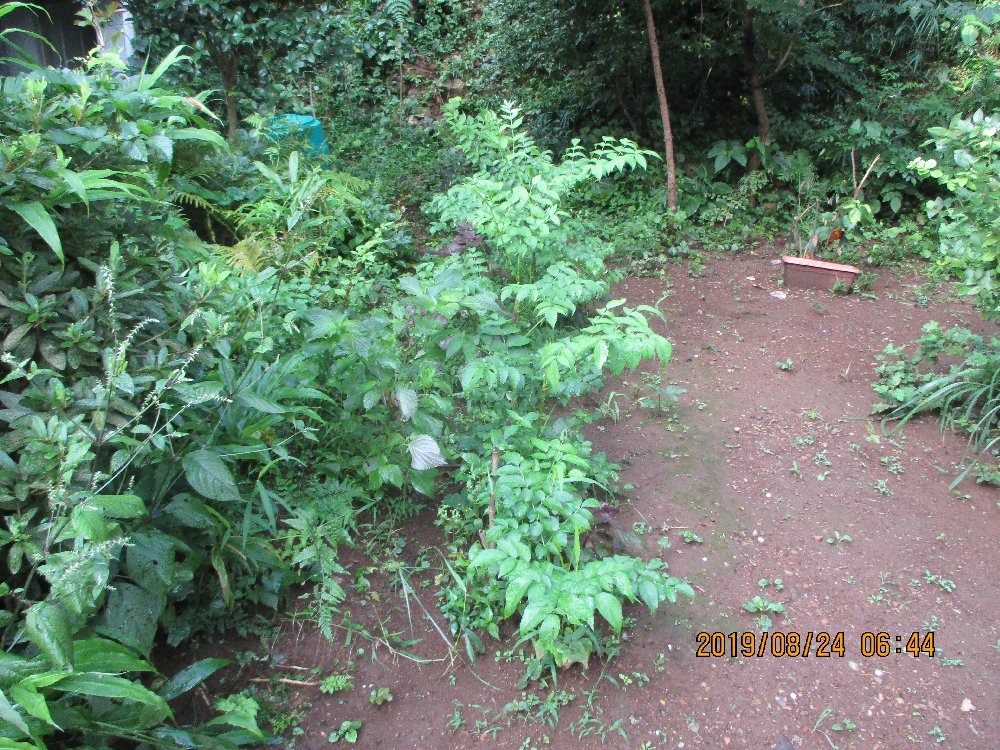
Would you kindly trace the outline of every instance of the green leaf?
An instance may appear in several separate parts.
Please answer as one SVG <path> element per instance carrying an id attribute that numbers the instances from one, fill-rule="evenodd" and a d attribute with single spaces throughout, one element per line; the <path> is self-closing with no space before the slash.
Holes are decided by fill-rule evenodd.
<path id="1" fill-rule="evenodd" d="M 380 481 L 384 484 L 390 484 L 396 487 L 402 487 L 404 478 L 403 471 L 401 467 L 395 464 L 386 464 L 379 467 L 378 474 Z"/>
<path id="2" fill-rule="evenodd" d="M 176 130 L 170 132 L 175 141 L 192 140 L 206 142 L 224 149 L 228 150 L 228 145 L 223 137 L 214 131 L 198 128 L 184 128 Z"/>
<path id="3" fill-rule="evenodd" d="M 74 641 L 74 668 L 81 671 L 114 673 L 135 672 L 151 672 L 156 671 L 148 662 L 140 658 L 129 648 L 114 641 L 102 638 L 94 638 Z"/>
<path id="4" fill-rule="evenodd" d="M 165 161 L 169 163 L 173 160 L 173 141 L 165 135 L 160 134 L 151 137 L 148 142 L 151 147 L 163 157 Z"/>
<path id="5" fill-rule="evenodd" d="M 499 562 L 508 558 L 508 555 L 502 551 L 497 549 L 479 549 L 473 555 L 468 567 L 470 571 L 476 568 L 484 565 L 488 565 Z"/>
<path id="6" fill-rule="evenodd" d="M 534 581 L 532 578 L 526 575 L 522 575 L 514 578 L 507 587 L 504 613 L 504 617 L 510 617 L 517 608 L 523 598 L 525 593 Z"/>
<path id="7" fill-rule="evenodd" d="M 418 403 L 418 397 L 417 393 L 414 389 L 402 387 L 397 387 L 395 393 L 402 418 L 405 420 L 410 420 L 417 411 Z"/>
<path id="8" fill-rule="evenodd" d="M 0 750 L 44 750 L 44 746 L 11 740 L 5 737 L 0 737 Z"/>
<path id="9" fill-rule="evenodd" d="M 214 452 L 207 450 L 197 450 L 186 455 L 182 461 L 185 477 L 189 484 L 200 494 L 209 499 L 225 502 L 235 502 L 240 500 L 240 493 L 229 469 L 223 460 Z"/>
<path id="10" fill-rule="evenodd" d="M 259 705 L 256 700 L 244 694 L 236 694 L 220 700 L 216 703 L 215 708 L 223 714 L 209 721 L 208 725 L 226 724 L 244 729 L 260 739 L 264 739 L 264 735 L 257 723 L 257 715 L 259 711 Z"/>
<path id="11" fill-rule="evenodd" d="M 165 699 L 138 683 L 121 677 L 99 673 L 88 672 L 70 675 L 54 685 L 52 689 L 64 692 L 92 697 L 118 698 L 130 702 L 151 706 L 172 716 Z"/>
<path id="12" fill-rule="evenodd" d="M 593 627 L 593 619 L 594 605 L 590 603 L 582 597 L 571 594 L 560 597 L 559 604 L 559 608 L 564 616 L 573 624 L 587 624 Z"/>
<path id="13" fill-rule="evenodd" d="M 13 204 L 9 207 L 26 221 L 41 237 L 51 248 L 61 262 L 65 262 L 63 251 L 57 228 L 51 216 L 42 204 L 36 200 L 31 202 Z"/>
<path id="14" fill-rule="evenodd" d="M 166 597 L 161 594 L 150 592 L 131 583 L 118 581 L 109 593 L 105 610 L 97 629 L 101 634 L 114 639 L 142 654 L 148 654 L 152 646 L 159 619 L 166 606 Z"/>
<path id="15" fill-rule="evenodd" d="M 561 628 L 561 620 L 556 614 L 549 614 L 544 619 L 539 627 L 538 640 L 544 645 L 554 644 L 558 638 Z"/>
<path id="16" fill-rule="evenodd" d="M 162 688 L 161 693 L 166 700 L 172 700 L 194 688 L 220 669 L 231 664 L 230 660 L 222 658 L 207 658 L 189 665 L 178 673 Z"/>
<path id="17" fill-rule="evenodd" d="M 71 669 L 74 655 L 69 619 L 65 610 L 60 604 L 48 601 L 43 601 L 37 603 L 27 610 L 25 617 L 25 626 L 27 635 L 52 664 L 60 669 Z"/>
<path id="18" fill-rule="evenodd" d="M 623 620 L 622 606 L 620 600 L 612 594 L 605 592 L 600 592 L 595 597 L 595 605 L 597 610 L 601 615 L 609 624 L 616 633 L 620 633 L 622 628 Z"/>
<path id="19" fill-rule="evenodd" d="M 648 580 L 640 580 L 638 587 L 638 595 L 652 612 L 656 610 L 662 598 L 660 594 L 660 589 L 652 582 Z"/>
<path id="20" fill-rule="evenodd" d="M 146 507 L 143 499 L 135 495 L 97 495 L 88 500 L 87 504 L 100 509 L 106 517 L 128 519 L 146 516 Z"/>
<path id="21" fill-rule="evenodd" d="M 552 613 L 553 603 L 548 597 L 542 596 L 529 601 L 520 620 L 520 631 L 522 635 L 525 635 L 541 622 L 546 616 Z"/>
<path id="22" fill-rule="evenodd" d="M 279 404 L 261 397 L 256 394 L 249 392 L 242 392 L 236 396 L 235 400 L 243 405 L 263 413 L 270 414 L 283 414 L 287 410 Z"/>
<path id="23" fill-rule="evenodd" d="M 5 694 L 0 688 L 0 718 L 11 724 L 25 734 L 30 734 L 29 728 L 22 717 L 12 704 Z"/>
<path id="24" fill-rule="evenodd" d="M 178 45 L 169 52 L 151 74 L 147 75 L 144 67 L 139 77 L 138 88 L 139 91 L 147 91 L 154 87 L 159 80 L 167 71 L 172 66 L 180 60 L 186 60 L 190 57 L 182 54 L 185 45 Z"/>
<path id="25" fill-rule="evenodd" d="M 51 725 L 56 726 L 51 716 L 45 697 L 33 688 L 16 685 L 11 688 L 11 697 L 30 715 L 42 720 Z"/>
<path id="26" fill-rule="evenodd" d="M 440 467 L 447 464 L 436 441 L 429 435 L 416 434 L 410 437 L 407 447 L 411 455 L 412 467 L 418 471 Z M 393 482 L 398 487 L 401 483 L 401 474 L 399 482 Z"/>

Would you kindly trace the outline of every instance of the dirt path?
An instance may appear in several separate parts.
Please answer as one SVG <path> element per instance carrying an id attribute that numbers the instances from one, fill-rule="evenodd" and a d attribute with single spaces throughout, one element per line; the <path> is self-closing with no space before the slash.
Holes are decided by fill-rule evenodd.
<path id="1" fill-rule="evenodd" d="M 330 645 L 309 626 L 287 626 L 275 650 L 283 664 L 341 672 L 350 659 L 355 688 L 329 697 L 309 689 L 288 694 L 288 712 L 308 702 L 296 747 L 329 748 L 328 734 L 348 718 L 363 721 L 358 746 L 395 748 L 548 747 L 794 748 L 889 749 L 914 747 L 1000 748 L 1000 491 L 966 481 L 956 494 L 947 489 L 964 446 L 925 419 L 890 440 L 869 430 L 874 358 L 889 342 L 908 343 L 928 319 L 977 325 L 978 315 L 951 302 L 916 308 L 909 287 L 886 274 L 874 300 L 791 291 L 784 300 L 771 297 L 779 271 L 767 258 L 744 257 L 710 262 L 704 278 L 690 279 L 678 265 L 667 280 L 629 279 L 616 291 L 632 303 L 661 304 L 676 353 L 660 379 L 687 389 L 676 408 L 663 412 L 636 405 L 657 383 L 658 373 L 635 374 L 612 386 L 618 417 L 590 427 L 589 438 L 623 466 L 622 480 L 634 486 L 620 523 L 641 532 L 649 554 L 662 553 L 674 572 L 698 586 L 695 603 L 662 609 L 654 618 L 634 607 L 638 625 L 601 680 L 600 665 L 562 675 L 559 684 L 525 695 L 516 687 L 522 665 L 486 655 L 470 670 L 460 662 L 422 665 L 392 655 L 383 643 L 386 633 L 422 640 L 411 651 L 438 660 L 445 647 L 420 608 L 423 604 L 443 629 L 447 624 L 433 606 L 433 579 L 441 567 L 430 512 L 405 531 L 418 537 L 399 554 L 414 592 L 407 601 L 399 595 L 398 577 L 372 570 L 370 592 L 345 620 L 363 623 L 375 640 L 338 628 L 338 640 Z M 817 634 L 808 657 L 772 656 L 770 642 L 763 657 L 696 657 L 697 633 L 753 633 L 753 648 L 760 648 L 760 616 L 742 608 L 756 596 L 785 609 L 770 615 L 775 633 L 843 633 L 843 656 L 816 657 Z M 895 652 L 917 631 L 922 646 L 927 632 L 934 631 L 935 658 Z M 890 634 L 891 655 L 865 657 L 866 632 Z M 368 702 L 373 687 L 389 688 L 394 701 L 377 709 Z M 703 540 L 684 542 L 683 531 Z"/>

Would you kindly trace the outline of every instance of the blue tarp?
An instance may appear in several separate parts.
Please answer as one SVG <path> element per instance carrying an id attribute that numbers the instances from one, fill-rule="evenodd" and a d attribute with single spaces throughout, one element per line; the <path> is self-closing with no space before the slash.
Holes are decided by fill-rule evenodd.
<path id="1" fill-rule="evenodd" d="M 270 136 L 276 140 L 295 139 L 304 140 L 310 144 L 305 154 L 312 156 L 324 155 L 329 154 L 329 149 L 321 122 L 316 118 L 308 115 L 292 114 L 281 114 L 272 118 L 269 123 Z"/>

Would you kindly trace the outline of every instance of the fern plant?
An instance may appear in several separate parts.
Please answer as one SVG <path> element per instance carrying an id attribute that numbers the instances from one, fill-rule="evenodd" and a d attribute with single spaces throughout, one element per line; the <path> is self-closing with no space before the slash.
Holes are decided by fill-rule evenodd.
<path id="1" fill-rule="evenodd" d="M 413 10 L 412 0 L 386 0 L 382 7 L 383 12 L 399 27 L 403 27 L 409 20 Z"/>

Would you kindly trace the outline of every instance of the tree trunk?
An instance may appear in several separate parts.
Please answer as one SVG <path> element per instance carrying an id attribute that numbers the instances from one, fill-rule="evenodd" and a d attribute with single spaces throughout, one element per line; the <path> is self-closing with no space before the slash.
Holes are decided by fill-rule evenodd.
<path id="1" fill-rule="evenodd" d="M 753 26 L 754 18 L 754 12 L 749 10 L 744 14 L 743 27 L 743 60 L 750 83 L 751 94 L 750 98 L 757 123 L 756 135 L 762 145 L 769 145 L 769 120 L 764 93 L 765 82 L 761 75 L 756 55 L 756 40 Z M 754 150 L 749 157 L 747 168 L 751 172 L 759 169 L 761 165 L 759 150 Z"/>
<path id="2" fill-rule="evenodd" d="M 677 187 L 674 148 L 667 96 L 664 83 L 655 23 L 650 0 L 643 0 L 646 22 L 659 106 L 664 134 L 665 157 L 667 172 L 667 204 L 670 209 L 675 209 L 677 205 Z"/>
<path id="3" fill-rule="evenodd" d="M 228 52 L 219 49 L 210 43 L 210 53 L 219 71 L 223 89 L 224 103 L 226 112 L 227 136 L 231 142 L 235 140 L 239 116 L 236 90 L 238 77 L 239 59 L 238 54 L 235 50 Z"/>
<path id="4" fill-rule="evenodd" d="M 225 102 L 227 126 L 227 137 L 230 142 L 234 142 L 236 137 L 236 128 L 239 117 L 237 105 L 236 96 L 233 90 L 229 89 L 225 92 Z"/>

